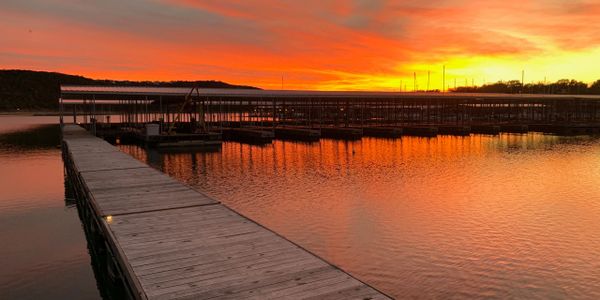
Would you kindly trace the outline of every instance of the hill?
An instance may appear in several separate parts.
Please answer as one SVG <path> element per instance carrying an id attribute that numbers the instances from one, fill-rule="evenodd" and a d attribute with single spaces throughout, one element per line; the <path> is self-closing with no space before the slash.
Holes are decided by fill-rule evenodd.
<path id="1" fill-rule="evenodd" d="M 77 85 L 130 86 L 182 87 L 221 88 L 248 89 L 257 89 L 257 87 L 233 85 L 219 81 L 171 81 L 167 82 L 159 81 L 128 81 L 100 80 L 88 78 L 81 76 L 52 72 L 47 72 L 23 70 L 0 70 L 0 111 L 5 111 L 14 110 L 18 108 L 22 110 L 53 110 L 57 109 L 57 100 L 60 95 L 60 84 L 67 84 Z"/>

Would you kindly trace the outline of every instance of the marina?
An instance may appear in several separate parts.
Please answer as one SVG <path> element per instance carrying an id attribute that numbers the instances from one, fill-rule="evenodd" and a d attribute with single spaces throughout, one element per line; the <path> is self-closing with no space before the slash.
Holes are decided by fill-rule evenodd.
<path id="1" fill-rule="evenodd" d="M 403 1 L 361 0 L 311 1 L 128 1 L 0 0 L 0 242 L 0 300 L 75 299 L 79 300 L 262 299 L 357 300 L 394 299 L 600 299 L 600 41 L 600 0 L 562 1 Z"/>
<path id="2" fill-rule="evenodd" d="M 525 133 L 531 131 L 568 135 L 600 132 L 600 96 L 581 95 L 490 94 L 446 93 L 368 92 L 344 92 L 179 88 L 76 86 L 62 86 L 59 104 L 63 120 L 73 115 L 73 121 L 81 124 L 97 135 L 112 139 L 130 135 L 145 144 L 171 147 L 197 145 L 217 146 L 222 140 L 235 140 L 253 143 L 270 143 L 274 139 L 316 140 L 323 138 L 355 140 L 365 136 L 382 136 L 397 138 L 406 135 L 432 137 L 440 134 L 461 136 L 471 134 Z M 112 120 L 105 114 L 117 114 Z"/>
<path id="3" fill-rule="evenodd" d="M 276 139 L 265 145 L 226 141 L 217 149 L 143 147 L 136 144 L 118 144 L 117 148 L 124 154 L 118 161 L 130 169 L 149 167 L 158 170 L 263 225 L 390 296 L 398 298 L 483 297 L 493 291 L 495 298 L 525 297 L 534 298 L 562 297 L 579 298 L 596 297 L 600 288 L 597 278 L 598 200 L 597 171 L 599 144 L 595 135 L 554 135 L 539 133 L 500 134 L 496 135 L 438 135 L 432 138 L 405 136 L 399 139 L 364 137 L 360 140 L 321 139 L 310 143 Z M 0 273 L 0 294 L 19 299 L 39 299 L 42 295 L 58 299 L 77 297 L 88 299 L 123 299 L 130 292 L 101 230 L 93 221 L 99 218 L 82 195 L 76 196 L 73 177 L 64 175 L 61 156 L 58 117 L 3 117 L 1 125 L 18 131 L 0 134 L 0 158 L 6 171 L 1 182 L 5 197 L 0 208 L 0 219 L 4 225 L 0 234 L 15 241 L 2 247 L 3 257 L 14 257 Z M 167 184 L 164 192 L 156 195 L 166 203 L 172 200 L 167 194 L 181 192 Z M 124 190 L 123 198 L 133 200 L 140 206 L 142 197 Z M 79 166 L 91 171 L 106 168 L 96 162 Z M 112 197 L 118 199 L 121 184 Z M 101 150 L 90 156 L 103 157 Z M 98 178 L 94 178 L 94 186 L 99 187 Z M 498 260 L 512 262 L 499 265 Z"/>

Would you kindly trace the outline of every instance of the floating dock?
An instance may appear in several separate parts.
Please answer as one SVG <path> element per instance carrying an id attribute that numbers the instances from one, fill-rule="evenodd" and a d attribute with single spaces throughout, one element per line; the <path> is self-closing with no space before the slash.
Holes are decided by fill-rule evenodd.
<path id="1" fill-rule="evenodd" d="M 303 128 L 291 127 L 283 126 L 279 126 L 274 128 L 275 137 L 279 139 L 291 140 L 312 141 L 318 141 L 321 137 L 321 132 L 319 129 Z"/>
<path id="2" fill-rule="evenodd" d="M 472 133 L 484 134 L 495 135 L 499 134 L 501 130 L 501 127 L 497 125 L 477 124 L 473 125 L 471 125 L 471 129 Z"/>
<path id="3" fill-rule="evenodd" d="M 246 142 L 251 143 L 264 144 L 271 143 L 275 136 L 274 132 L 272 131 L 259 128 L 223 128 L 223 137 L 228 140 L 232 140 Z"/>
<path id="4" fill-rule="evenodd" d="M 438 132 L 438 127 L 434 126 L 402 126 L 403 134 L 406 135 L 412 136 L 429 137 L 433 137 L 437 136 Z"/>
<path id="5" fill-rule="evenodd" d="M 119 275 L 125 283 L 131 297 L 135 299 L 172 299 L 176 298 L 263 299 L 389 299 L 389 297 L 304 249 L 209 197 L 146 165 L 99 138 L 93 136 L 77 125 L 63 125 L 63 155 L 67 172 L 74 187 L 83 198 L 78 200 L 92 211 L 91 217 L 108 245 Z"/>
<path id="6" fill-rule="evenodd" d="M 529 132 L 529 127 L 528 125 L 520 124 L 502 124 L 504 125 L 500 125 L 500 129 L 502 132 L 513 133 L 525 133 Z"/>
<path id="7" fill-rule="evenodd" d="M 403 132 L 402 128 L 394 127 L 364 127 L 362 128 L 364 136 L 377 137 L 396 138 L 401 137 Z"/>
<path id="8" fill-rule="evenodd" d="M 160 148 L 199 147 L 220 147 L 222 143 L 222 137 L 220 133 L 213 132 L 197 133 L 185 133 L 175 132 L 170 134 L 166 133 L 160 133 L 157 126 L 154 134 L 149 134 L 147 128 L 121 127 L 117 130 L 111 128 L 112 132 L 109 131 L 96 129 L 96 133 L 107 138 L 119 136 L 123 138 L 129 137 L 136 141 L 141 142 L 142 144 Z M 146 126 L 151 125 L 155 125 L 153 124 L 146 124 Z"/>
<path id="9" fill-rule="evenodd" d="M 363 135 L 363 131 L 361 128 L 339 127 L 321 127 L 321 136 L 325 138 L 341 139 L 354 140 L 361 139 Z"/>
<path id="10" fill-rule="evenodd" d="M 593 124 L 564 125 L 550 124 L 530 124 L 528 127 L 529 131 L 540 132 L 547 134 L 566 135 L 598 134 L 600 134 L 600 126 Z"/>
<path id="11" fill-rule="evenodd" d="M 438 126 L 438 134 L 443 135 L 452 135 L 463 136 L 467 136 L 469 135 L 471 131 L 471 127 L 469 126 L 457 125 L 442 125 Z"/>

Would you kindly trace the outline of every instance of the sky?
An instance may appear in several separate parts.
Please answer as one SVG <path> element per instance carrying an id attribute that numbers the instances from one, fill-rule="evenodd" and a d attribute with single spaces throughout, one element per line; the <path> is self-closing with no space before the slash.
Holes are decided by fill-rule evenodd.
<path id="1" fill-rule="evenodd" d="M 525 82 L 539 82 L 570 78 L 590 83 L 600 78 L 600 0 L 432 0 L 428 1 L 408 0 L 284 0 L 251 0 L 245 1 L 201 0 L 0 0 L 0 69 L 25 69 L 55 71 L 103 79 L 154 80 L 222 80 L 230 83 L 252 85 L 268 89 L 346 90 L 389 90 L 438 89 L 505 80 L 521 80 L 523 70 Z"/>

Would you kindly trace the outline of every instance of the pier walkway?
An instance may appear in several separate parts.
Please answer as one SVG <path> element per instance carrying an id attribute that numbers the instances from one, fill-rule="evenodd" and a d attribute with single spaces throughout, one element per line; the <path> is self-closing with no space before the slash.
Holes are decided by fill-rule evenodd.
<path id="1" fill-rule="evenodd" d="M 178 299 L 182 298 L 207 299 L 240 299 L 244 298 L 267 299 L 389 299 L 387 296 L 302 248 L 207 196 L 150 167 L 119 150 L 105 141 L 92 135 L 78 125 L 63 125 L 63 154 L 67 171 L 71 174 L 74 187 L 83 194 L 92 211 L 132 296 L 137 299 Z"/>

